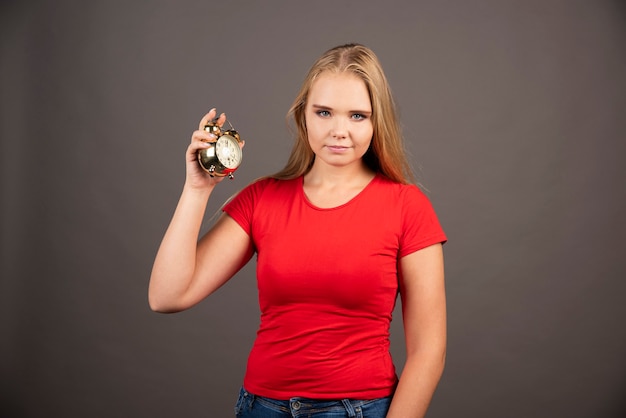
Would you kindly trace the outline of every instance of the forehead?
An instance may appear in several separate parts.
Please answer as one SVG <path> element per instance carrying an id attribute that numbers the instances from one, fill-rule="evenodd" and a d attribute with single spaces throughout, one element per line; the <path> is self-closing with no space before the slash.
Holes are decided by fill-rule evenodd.
<path id="1" fill-rule="evenodd" d="M 371 110 L 371 104 L 368 90 L 364 81 L 357 76 L 349 72 L 336 73 L 328 72 L 324 72 L 313 82 L 309 94 L 309 104 L 313 105 L 327 106 L 333 108 L 347 108 L 351 110 Z"/>

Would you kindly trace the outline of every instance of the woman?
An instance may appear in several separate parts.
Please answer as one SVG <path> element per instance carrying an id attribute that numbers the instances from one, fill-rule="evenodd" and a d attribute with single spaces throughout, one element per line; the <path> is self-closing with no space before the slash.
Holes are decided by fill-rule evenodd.
<path id="1" fill-rule="evenodd" d="M 410 169 L 405 156 L 394 103 L 380 63 L 372 51 L 363 46 L 351 44 L 330 49 L 312 66 L 288 115 L 297 127 L 296 143 L 285 168 L 277 174 L 252 183 L 223 208 L 224 213 L 209 232 L 197 241 L 208 198 L 220 179 L 211 177 L 199 168 L 195 154 L 215 138 L 201 128 L 217 116 L 214 108 L 202 119 L 187 150 L 187 177 L 180 201 L 156 257 L 150 282 L 149 298 L 152 309 L 161 312 L 181 311 L 195 305 L 230 279 L 256 253 L 261 321 L 235 411 L 239 417 L 344 416 L 419 418 L 425 414 L 444 367 L 446 339 L 446 320 L 442 244 L 447 240 L 428 200 L 411 181 Z M 401 295 L 407 358 L 399 381 L 389 354 L 389 326 L 398 291 Z M 227 118 L 221 113 L 217 121 L 221 126 Z M 222 251 L 224 241 L 229 241 L 229 252 Z"/>

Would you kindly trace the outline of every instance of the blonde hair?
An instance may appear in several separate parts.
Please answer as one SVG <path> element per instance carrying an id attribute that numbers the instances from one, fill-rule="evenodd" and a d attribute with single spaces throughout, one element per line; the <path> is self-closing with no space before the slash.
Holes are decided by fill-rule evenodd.
<path id="1" fill-rule="evenodd" d="M 342 73 L 348 71 L 363 80 L 368 90 L 372 108 L 373 137 L 372 142 L 363 159 L 369 168 L 396 182 L 405 184 L 414 182 L 412 170 L 407 160 L 396 108 L 388 82 L 378 59 L 372 50 L 360 44 L 346 44 L 328 50 L 316 61 L 309 71 L 300 90 L 287 114 L 287 119 L 290 126 L 295 125 L 295 143 L 285 168 L 269 177 L 280 179 L 292 179 L 305 174 L 311 169 L 315 156 L 308 141 L 305 117 L 305 110 L 310 89 L 317 78 L 324 72 Z"/>

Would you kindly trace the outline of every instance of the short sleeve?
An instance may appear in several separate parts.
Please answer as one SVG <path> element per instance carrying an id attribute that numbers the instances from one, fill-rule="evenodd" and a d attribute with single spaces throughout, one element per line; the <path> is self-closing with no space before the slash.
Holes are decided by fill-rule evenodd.
<path id="1" fill-rule="evenodd" d="M 403 190 L 402 209 L 402 234 L 399 252 L 399 256 L 403 257 L 409 254 L 434 244 L 447 242 L 447 238 L 430 201 L 416 186 L 408 186 Z"/>
<path id="2" fill-rule="evenodd" d="M 244 230 L 249 236 L 252 236 L 252 221 L 255 208 L 263 188 L 264 181 L 260 180 L 249 185 L 242 190 L 233 198 L 225 204 L 222 210 L 234 219 Z"/>

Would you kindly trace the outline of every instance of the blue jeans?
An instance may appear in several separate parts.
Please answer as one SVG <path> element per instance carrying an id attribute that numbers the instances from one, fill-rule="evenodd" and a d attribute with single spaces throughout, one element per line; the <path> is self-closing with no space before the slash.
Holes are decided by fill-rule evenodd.
<path id="1" fill-rule="evenodd" d="M 336 400 L 314 400 L 296 397 L 286 400 L 276 400 L 254 395 L 241 388 L 238 400 L 234 410 L 237 418 L 340 418 L 351 417 L 360 418 L 385 418 L 391 403 L 391 396 L 372 400 L 354 400 L 350 399 Z"/>

